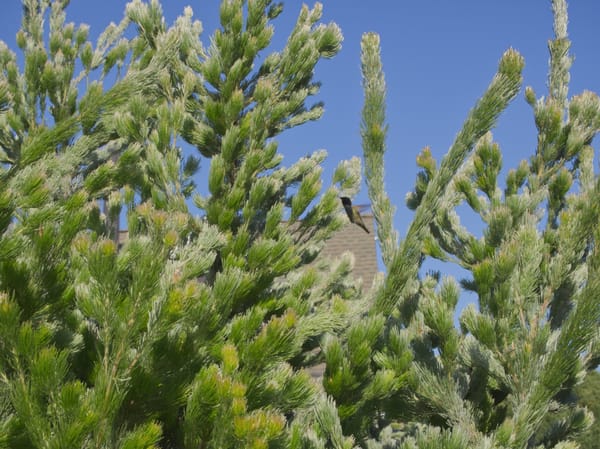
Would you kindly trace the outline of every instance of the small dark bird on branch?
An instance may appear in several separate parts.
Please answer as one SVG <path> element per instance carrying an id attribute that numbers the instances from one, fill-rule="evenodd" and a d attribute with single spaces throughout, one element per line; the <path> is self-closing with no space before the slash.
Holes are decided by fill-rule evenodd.
<path id="1" fill-rule="evenodd" d="M 353 206 L 350 198 L 346 197 L 340 197 L 341 201 L 350 221 L 351 222 L 357 225 L 363 229 L 368 233 L 370 233 L 363 220 L 360 214 L 358 206 Z"/>

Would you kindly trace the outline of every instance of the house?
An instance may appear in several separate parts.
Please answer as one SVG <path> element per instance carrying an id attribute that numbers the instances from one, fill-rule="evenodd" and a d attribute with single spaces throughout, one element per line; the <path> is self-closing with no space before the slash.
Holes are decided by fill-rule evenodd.
<path id="1" fill-rule="evenodd" d="M 347 251 L 352 252 L 355 258 L 354 271 L 354 277 L 362 279 L 364 289 L 367 290 L 371 287 L 373 281 L 378 271 L 378 265 L 375 241 L 374 222 L 373 215 L 367 214 L 362 214 L 363 221 L 371 233 L 366 233 L 363 229 L 356 225 L 349 222 L 329 240 L 326 242 L 321 254 L 328 257 L 336 257 Z"/>

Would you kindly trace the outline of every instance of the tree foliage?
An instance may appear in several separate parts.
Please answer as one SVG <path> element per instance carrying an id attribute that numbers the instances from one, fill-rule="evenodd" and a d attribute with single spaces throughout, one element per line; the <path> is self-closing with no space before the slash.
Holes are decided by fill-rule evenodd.
<path id="1" fill-rule="evenodd" d="M 600 99 L 591 92 L 568 98 L 569 67 L 566 2 L 553 0 L 555 39 L 550 42 L 549 94 L 539 99 L 530 88 L 525 90 L 540 135 L 535 153 L 501 180 L 502 156 L 489 130 L 521 88 L 523 59 L 514 49 L 506 51 L 489 86 L 466 119 L 447 155 L 438 164 L 426 148 L 416 160 L 421 170 L 407 204 L 416 212 L 408 232 L 401 240 L 393 227 L 393 208 L 384 188 L 385 86 L 377 34 L 366 34 L 361 45 L 365 100 L 361 129 L 367 183 L 386 273 L 366 292 L 352 279 L 352 254 L 326 261 L 319 253 L 325 241 L 345 223 L 339 196 L 353 198 L 360 186 L 360 159 L 340 162 L 328 187 L 324 188 L 320 170 L 327 153 L 320 150 L 284 167 L 276 136 L 288 129 L 319 118 L 323 111 L 313 73 L 317 63 L 338 53 L 343 35 L 335 24 L 321 24 L 322 5 L 303 7 L 282 51 L 267 53 L 282 5 L 268 0 L 222 1 L 219 28 L 204 47 L 201 26 L 188 7 L 172 26 L 165 23 L 159 1 L 131 1 L 120 24 L 110 25 L 93 44 L 88 39 L 88 26 L 66 23 L 67 0 L 23 0 L 23 25 L 16 38 L 22 59 L 0 41 L 0 447 L 237 448 L 575 447 L 572 438 L 588 428 L 593 417 L 572 394 L 587 372 L 599 365 L 600 279 L 597 241 L 600 230 L 599 180 L 594 171 L 592 140 L 600 128 Z M 460 282 L 420 269 L 427 257 L 457 263 L 471 274 Z M 460 223 L 457 207 L 467 204 L 486 224 L 481 239 Z M 464 309 L 457 329 L 453 318 L 462 287 L 477 294 L 478 305 Z M 321 386 L 311 380 L 306 368 L 327 362 Z M 127 239 L 118 234 L 118 223 L 126 223 Z M 195 176 L 200 163 L 206 163 L 204 177 Z"/>
<path id="2" fill-rule="evenodd" d="M 599 236 L 598 177 L 594 172 L 592 140 L 600 128 L 600 99 L 591 91 L 567 98 L 570 64 L 566 2 L 553 1 L 555 39 L 550 42 L 549 95 L 538 99 L 530 87 L 524 93 L 532 108 L 539 135 L 536 151 L 501 181 L 502 155 L 490 132 L 497 118 L 519 91 L 523 61 L 515 50 L 508 50 L 501 58 L 497 72 L 486 91 L 468 115 L 451 148 L 438 165 L 427 147 L 416 160 L 422 170 L 407 203 L 416 213 L 405 237 L 395 246 L 395 235 L 389 221 L 390 205 L 382 189 L 383 153 L 385 149 L 384 84 L 377 35 L 368 34 L 363 37 L 362 55 L 365 96 L 362 130 L 367 178 L 387 273 L 385 281 L 374 290 L 372 306 L 345 333 L 325 346 L 329 384 L 326 380 L 326 390 L 339 402 L 342 427 L 370 447 L 574 447 L 570 438 L 584 431 L 592 421 L 590 412 L 576 403 L 573 388 L 598 362 L 598 325 L 600 317 L 597 240 Z M 470 273 L 460 286 L 477 294 L 478 306 L 470 305 L 460 314 L 460 330 L 452 324 L 461 289 L 454 280 L 437 273 L 420 275 L 422 263 L 428 257 L 457 264 Z M 468 206 L 484 223 L 483 236 L 478 238 L 461 223 L 457 207 Z"/>
<path id="3" fill-rule="evenodd" d="M 595 416 L 595 420 L 592 426 L 584 433 L 577 437 L 577 441 L 579 442 L 582 449 L 595 449 L 599 447 L 600 425 L 600 396 L 600 373 L 597 371 L 590 371 L 587 375 L 583 382 L 576 388 L 579 403 L 587 407 Z"/>
<path id="4" fill-rule="evenodd" d="M 270 24 L 282 7 L 269 1 L 222 2 L 221 26 L 206 49 L 200 42 L 201 27 L 188 7 L 172 27 L 165 24 L 159 2 L 129 2 L 124 20 L 102 32 L 95 45 L 87 40 L 88 27 L 65 23 L 66 1 L 27 1 L 23 2 L 23 26 L 17 37 L 24 63 L 20 68 L 15 54 L 2 44 L 0 90 L 1 200 L 0 280 L 1 292 L 1 446 L 22 447 L 305 447 L 328 437 L 324 431 L 311 436 L 301 431 L 314 418 L 313 407 L 330 417 L 332 405 L 322 400 L 304 367 L 311 364 L 320 336 L 344 326 L 345 299 L 355 291 L 345 277 L 351 266 L 348 258 L 327 266 L 309 266 L 323 241 L 343 223 L 338 216 L 338 187 L 333 186 L 312 206 L 321 189 L 319 164 L 326 155 L 320 151 L 288 167 L 282 166 L 274 135 L 320 116 L 323 106 L 309 103 L 320 87 L 311 78 L 316 62 L 337 52 L 342 37 L 337 26 L 320 24 L 321 7 L 303 8 L 286 47 L 255 65 L 258 54 L 268 46 L 273 32 Z M 192 177 L 201 157 L 209 158 L 208 198 L 195 197 L 201 216 L 190 214 L 186 200 L 195 190 Z M 351 193 L 357 189 L 359 175 L 357 162 L 341 163 L 333 181 Z M 127 222 L 128 240 L 120 242 L 113 224 L 121 219 Z M 181 147 L 182 139 L 198 151 L 186 158 Z"/>

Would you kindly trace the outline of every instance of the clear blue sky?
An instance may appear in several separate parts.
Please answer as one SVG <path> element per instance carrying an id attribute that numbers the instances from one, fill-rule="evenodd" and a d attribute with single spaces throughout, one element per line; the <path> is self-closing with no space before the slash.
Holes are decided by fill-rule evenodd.
<path id="1" fill-rule="evenodd" d="M 325 22 L 334 21 L 340 26 L 344 35 L 343 49 L 338 56 L 319 65 L 315 77 L 324 84 L 319 99 L 325 101 L 326 112 L 322 120 L 298 128 L 281 137 L 280 149 L 285 155 L 284 163 L 289 164 L 309 151 L 324 148 L 329 152 L 325 181 L 326 186 L 332 170 L 339 160 L 361 154 L 359 130 L 362 91 L 360 83 L 360 39 L 363 32 L 372 31 L 380 33 L 382 41 L 382 55 L 388 88 L 387 107 L 390 129 L 387 142 L 386 183 L 390 197 L 397 206 L 396 224 L 401 236 L 405 233 L 411 214 L 404 205 L 405 194 L 412 189 L 416 173 L 415 158 L 422 147 L 429 145 L 437 159 L 448 149 L 468 112 L 485 89 L 495 72 L 500 55 L 509 47 L 516 48 L 525 58 L 524 86 L 532 86 L 538 95 L 545 95 L 548 56 L 547 42 L 552 36 L 551 0 L 454 0 L 323 0 Z M 575 61 L 572 69 L 570 95 L 586 89 L 600 92 L 600 0 L 571 0 L 569 7 L 569 29 Z M 494 134 L 504 153 L 504 167 L 515 167 L 519 160 L 529 157 L 535 149 L 536 133 L 531 111 L 521 93 L 502 117 Z M 68 21 L 90 23 L 94 39 L 110 21 L 119 22 L 126 2 L 122 0 L 72 0 L 68 10 Z M 204 43 L 216 27 L 219 0 L 163 0 L 167 22 L 172 23 L 186 5 L 191 5 L 195 16 L 204 23 Z M 16 49 L 15 35 L 20 23 L 21 6 L 19 0 L 4 0 L 0 17 L 0 38 Z M 275 21 L 275 49 L 281 48 L 303 2 L 292 0 L 285 2 L 284 14 Z M 207 169 L 206 163 L 198 174 L 198 184 L 202 185 Z M 357 203 L 368 203 L 365 189 L 357 197 Z"/>

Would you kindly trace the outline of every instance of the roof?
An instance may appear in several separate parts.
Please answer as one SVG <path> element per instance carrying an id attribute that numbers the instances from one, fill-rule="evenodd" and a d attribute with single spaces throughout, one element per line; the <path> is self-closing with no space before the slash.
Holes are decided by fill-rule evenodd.
<path id="1" fill-rule="evenodd" d="M 361 228 L 355 224 L 348 222 L 341 230 L 334 234 L 332 238 L 326 242 L 321 254 L 331 257 L 339 256 L 347 251 L 353 253 L 355 259 L 354 270 L 354 276 L 357 278 L 362 278 L 364 288 L 368 290 L 371 286 L 374 278 L 378 271 L 378 266 L 375 241 L 374 224 L 373 215 L 368 215 L 362 214 L 362 218 L 370 233 L 367 233 Z"/>

